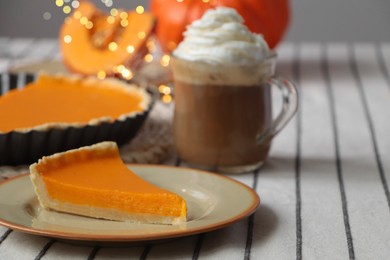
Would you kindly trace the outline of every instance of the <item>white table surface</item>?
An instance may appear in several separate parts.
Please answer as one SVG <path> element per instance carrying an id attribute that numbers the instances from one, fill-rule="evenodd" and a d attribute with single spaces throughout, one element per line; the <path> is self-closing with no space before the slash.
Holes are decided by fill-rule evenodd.
<path id="1" fill-rule="evenodd" d="M 301 105 L 298 114 L 274 140 L 269 160 L 260 171 L 232 177 L 256 189 L 261 198 L 261 205 L 254 215 L 229 227 L 208 233 L 183 238 L 167 243 L 141 247 L 123 247 L 119 248 L 75 246 L 51 239 L 17 232 L 0 226 L 0 259 L 295 259 L 390 259 L 390 196 L 389 192 L 390 164 L 390 43 L 284 43 L 278 47 L 278 74 L 294 80 L 299 85 Z M 0 72 L 21 64 L 47 59 L 61 59 L 57 43 L 53 40 L 14 39 L 0 38 Z M 0 179 L 7 178 L 3 173 Z M 175 160 L 166 163 L 171 165 Z"/>

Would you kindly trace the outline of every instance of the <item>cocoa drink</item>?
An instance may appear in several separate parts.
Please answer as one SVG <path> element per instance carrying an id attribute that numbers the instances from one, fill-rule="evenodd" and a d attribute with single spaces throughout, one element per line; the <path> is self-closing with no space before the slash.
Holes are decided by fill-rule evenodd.
<path id="1" fill-rule="evenodd" d="M 217 171 L 232 173 L 240 173 L 252 170 L 261 166 L 267 158 L 273 136 L 290 120 L 297 108 L 297 95 L 295 87 L 290 81 L 274 79 L 275 54 L 269 50 L 264 40 L 260 35 L 252 34 L 242 23 L 242 18 L 231 8 L 218 8 L 209 11 L 200 19 L 187 28 L 184 40 L 173 53 L 171 64 L 174 80 L 175 101 L 174 122 L 174 140 L 177 153 L 183 161 L 192 165 L 211 168 Z M 274 121 L 272 115 L 271 88 L 274 84 L 282 90 L 284 104 L 280 113 Z"/>

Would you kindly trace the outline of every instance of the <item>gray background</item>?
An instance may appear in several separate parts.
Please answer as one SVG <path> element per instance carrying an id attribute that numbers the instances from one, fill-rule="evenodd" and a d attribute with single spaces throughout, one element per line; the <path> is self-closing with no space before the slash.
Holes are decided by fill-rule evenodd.
<path id="1" fill-rule="evenodd" d="M 284 39 L 297 42 L 306 41 L 390 41 L 390 0 L 291 0 L 292 19 L 288 33 Z M 23 37 L 40 37 L 53 38 L 57 37 L 59 27 L 65 16 L 60 9 L 55 4 L 55 0 L 0 0 L 0 36 Z M 148 1 L 144 0 L 113 0 L 114 3 L 113 7 L 129 8 L 133 8 L 138 5 L 148 6 Z M 48 21 L 43 19 L 44 12 L 50 12 L 52 16 Z M 101 4 L 101 0 L 95 0 L 94 3 Z"/>

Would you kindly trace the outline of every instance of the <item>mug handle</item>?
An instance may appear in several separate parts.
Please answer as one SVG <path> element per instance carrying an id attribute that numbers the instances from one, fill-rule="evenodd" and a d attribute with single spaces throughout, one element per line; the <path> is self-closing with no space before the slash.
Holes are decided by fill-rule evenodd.
<path id="1" fill-rule="evenodd" d="M 281 91 L 282 95 L 282 109 L 278 116 L 275 118 L 270 127 L 258 136 L 257 140 L 259 144 L 271 139 L 283 129 L 286 125 L 292 118 L 296 112 L 298 108 L 298 102 L 299 98 L 298 91 L 296 85 L 292 81 L 279 77 L 277 78 L 272 78 L 268 80 L 269 87 L 275 86 Z"/>

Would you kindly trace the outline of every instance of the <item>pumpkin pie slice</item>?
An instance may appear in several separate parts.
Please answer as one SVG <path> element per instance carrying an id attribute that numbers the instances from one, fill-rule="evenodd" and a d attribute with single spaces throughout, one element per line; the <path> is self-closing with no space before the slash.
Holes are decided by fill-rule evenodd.
<path id="1" fill-rule="evenodd" d="M 156 186 L 139 177 L 124 165 L 120 157 L 117 146 L 114 142 L 102 142 L 97 144 L 59 153 L 43 158 L 30 166 L 30 176 L 41 206 L 46 209 L 103 219 L 141 223 L 172 224 L 181 224 L 186 222 L 186 203 L 184 199 L 174 193 Z"/>

